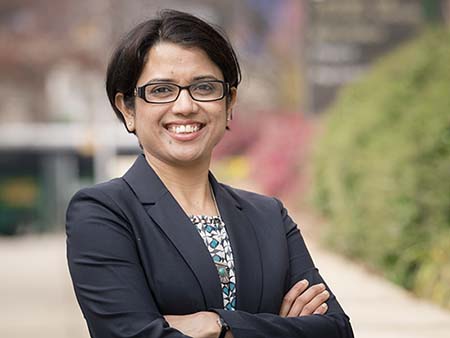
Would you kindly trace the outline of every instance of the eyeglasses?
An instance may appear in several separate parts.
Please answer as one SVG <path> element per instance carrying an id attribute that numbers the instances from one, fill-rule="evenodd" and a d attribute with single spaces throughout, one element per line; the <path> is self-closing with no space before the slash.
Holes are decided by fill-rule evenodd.
<path id="1" fill-rule="evenodd" d="M 177 100 L 180 94 L 181 90 L 186 89 L 193 100 L 201 102 L 208 102 L 220 100 L 228 93 L 229 85 L 223 81 L 217 80 L 211 80 L 209 81 L 203 81 L 194 83 L 187 86 L 182 86 L 172 83 L 150 83 L 140 87 L 135 88 L 134 92 L 134 96 L 137 96 L 149 103 L 161 104 L 173 102 Z"/>

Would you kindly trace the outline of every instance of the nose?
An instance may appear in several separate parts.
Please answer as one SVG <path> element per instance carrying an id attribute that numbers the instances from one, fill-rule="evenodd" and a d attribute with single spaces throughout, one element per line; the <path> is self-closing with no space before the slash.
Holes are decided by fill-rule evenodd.
<path id="1" fill-rule="evenodd" d="M 185 115 L 195 112 L 196 112 L 197 106 L 196 102 L 193 100 L 188 91 L 186 88 L 180 90 L 180 92 L 178 97 L 176 101 L 173 102 L 173 104 L 172 109 L 174 113 L 177 113 Z"/>

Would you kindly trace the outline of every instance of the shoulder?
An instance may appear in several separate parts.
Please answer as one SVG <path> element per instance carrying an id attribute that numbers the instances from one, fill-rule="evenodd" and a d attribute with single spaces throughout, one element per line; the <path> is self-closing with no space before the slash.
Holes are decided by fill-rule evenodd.
<path id="1" fill-rule="evenodd" d="M 124 194 L 124 189 L 127 185 L 122 178 L 115 178 L 108 181 L 96 184 L 91 186 L 85 187 L 81 189 L 75 193 L 72 199 L 76 199 L 78 197 L 87 196 L 100 199 L 116 199 Z"/>
<path id="2" fill-rule="evenodd" d="M 258 221 L 257 223 L 262 226 L 264 225 L 283 224 L 283 228 L 287 232 L 297 228 L 296 224 L 289 215 L 287 210 L 279 199 L 249 191 L 234 188 L 224 184 L 220 184 L 236 201 L 240 206 L 246 215 Z"/>
<path id="3" fill-rule="evenodd" d="M 117 238 L 125 238 L 132 241 L 134 237 L 129 216 L 129 208 L 126 201 L 131 200 L 129 191 L 125 182 L 120 177 L 106 182 L 83 188 L 74 194 L 67 208 L 65 222 L 68 241 L 68 246 L 80 245 L 84 242 Z"/>
<path id="4" fill-rule="evenodd" d="M 221 183 L 221 186 L 241 205 L 243 209 L 254 208 L 264 211 L 276 211 L 280 212 L 283 207 L 281 202 L 277 198 L 268 196 L 250 191 L 240 189 L 232 187 L 228 185 Z"/>
<path id="5" fill-rule="evenodd" d="M 123 206 L 132 193 L 122 178 L 116 178 L 111 180 L 83 188 L 76 192 L 71 199 L 68 205 L 66 217 L 77 215 L 85 215 L 91 211 L 96 213 L 111 212 L 119 216 L 123 216 Z"/>

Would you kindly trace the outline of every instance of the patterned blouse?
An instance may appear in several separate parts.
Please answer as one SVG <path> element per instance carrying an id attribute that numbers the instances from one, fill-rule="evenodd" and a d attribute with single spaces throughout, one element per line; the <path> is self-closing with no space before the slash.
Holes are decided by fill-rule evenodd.
<path id="1" fill-rule="evenodd" d="M 222 289 L 224 308 L 226 310 L 235 310 L 236 300 L 236 279 L 232 251 L 228 235 L 226 230 L 225 225 L 220 216 L 192 215 L 190 218 L 192 222 L 196 227 L 204 241 L 217 268 Z"/>

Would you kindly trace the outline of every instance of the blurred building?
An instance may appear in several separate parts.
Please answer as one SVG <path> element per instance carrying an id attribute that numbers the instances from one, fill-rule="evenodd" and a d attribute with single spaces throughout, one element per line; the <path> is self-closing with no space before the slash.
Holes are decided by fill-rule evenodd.
<path id="1" fill-rule="evenodd" d="M 321 0 L 182 0 L 129 1 L 115 0 L 20 0 L 12 1 L 0 0 L 0 175 L 0 230 L 12 223 L 61 224 L 68 199 L 80 185 L 117 175 L 117 155 L 133 154 L 139 151 L 135 137 L 127 134 L 115 118 L 105 95 L 104 82 L 106 63 L 115 43 L 129 28 L 163 8 L 173 8 L 191 12 L 225 28 L 238 53 L 243 69 L 243 80 L 240 90 L 238 110 L 242 121 L 258 122 L 261 111 L 272 113 L 290 113 L 321 112 L 332 100 L 339 87 L 356 78 L 379 56 L 415 34 L 430 20 L 442 20 L 449 17 L 449 1 L 399 0 Z"/>
<path id="2" fill-rule="evenodd" d="M 258 108 L 277 108 L 281 105 L 289 109 L 299 109 L 300 101 L 298 96 L 301 73 L 299 66 L 303 18 L 302 2 L 290 0 L 264 1 L 247 0 L 243 1 L 233 0 L 224 2 L 209 0 L 172 1 L 150 1 L 138 0 L 126 2 L 118 0 L 75 1 L 63 0 L 42 0 L 38 1 L 20 0 L 14 2 L 2 1 L 0 38 L 4 47 L 0 57 L 0 68 L 2 72 L 0 109 L 9 113 L 0 115 L 1 122 L 82 121 L 96 118 L 106 110 L 103 83 L 105 67 L 113 45 L 123 34 L 138 22 L 153 16 L 156 11 L 165 8 L 174 8 L 191 12 L 225 28 L 237 50 L 244 66 L 243 99 L 242 104 Z M 289 85 L 279 90 L 282 80 L 289 80 Z M 40 105 L 34 104 L 40 98 Z"/>
<path id="3" fill-rule="evenodd" d="M 355 80 L 365 72 L 371 64 L 384 54 L 417 34 L 429 22 L 437 23 L 448 20 L 449 8 L 449 1 L 435 0 L 344 0 L 337 1 L 318 0 L 309 2 L 308 13 L 309 22 L 308 29 L 308 44 L 306 62 L 308 90 L 308 112 L 323 112 L 334 99 L 340 87 Z"/>

